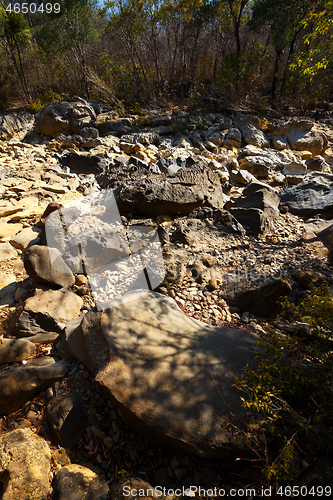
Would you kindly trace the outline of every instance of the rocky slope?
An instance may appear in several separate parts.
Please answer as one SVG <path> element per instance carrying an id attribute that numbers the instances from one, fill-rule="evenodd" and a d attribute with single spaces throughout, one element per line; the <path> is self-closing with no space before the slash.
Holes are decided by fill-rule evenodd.
<path id="1" fill-rule="evenodd" d="M 0 124 L 0 333 L 3 337 L 0 347 L 0 403 L 3 433 L 0 437 L 0 482 L 4 499 L 75 498 L 79 487 L 81 498 L 111 498 L 122 495 L 114 488 L 120 473 L 171 488 L 195 485 L 206 487 L 240 488 L 248 483 L 236 480 L 237 474 L 246 475 L 246 462 L 231 462 L 236 458 L 251 458 L 256 450 L 253 416 L 243 412 L 233 381 L 256 354 L 255 344 L 269 320 L 274 320 L 281 311 L 279 300 L 283 295 L 295 300 L 312 282 L 331 281 L 333 205 L 332 170 L 333 118 L 319 122 L 294 118 L 270 122 L 246 115 L 195 114 L 149 110 L 145 117 L 118 117 L 98 103 L 72 100 L 47 105 L 36 116 L 2 117 Z M 44 458 L 21 465 L 27 449 L 38 447 Z M 29 467 L 38 468 L 39 488 L 29 482 Z M 251 471 L 251 484 L 260 492 L 263 476 Z M 126 292 L 132 292 L 127 301 L 121 300 Z M 133 296 L 142 287 L 147 292 Z M 19 491 L 14 484 L 25 484 Z"/>

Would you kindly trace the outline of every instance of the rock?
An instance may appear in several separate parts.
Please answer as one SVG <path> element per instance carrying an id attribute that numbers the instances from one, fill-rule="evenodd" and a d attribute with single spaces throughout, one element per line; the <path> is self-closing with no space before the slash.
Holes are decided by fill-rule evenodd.
<path id="1" fill-rule="evenodd" d="M 16 288 L 16 278 L 14 274 L 1 274 L 0 277 L 0 305 L 11 305 L 14 303 L 14 299 Z"/>
<path id="2" fill-rule="evenodd" d="M 136 143 L 147 145 L 154 144 L 158 144 L 162 141 L 161 140 L 160 136 L 156 133 L 152 132 L 144 132 L 140 133 L 136 133 L 131 135 L 123 135 L 121 140 L 129 143 L 138 144 Z"/>
<path id="3" fill-rule="evenodd" d="M 36 228 L 28 228 L 24 229 L 14 236 L 10 241 L 11 245 L 25 252 L 30 246 L 36 245 L 41 241 L 39 236 L 40 230 Z"/>
<path id="4" fill-rule="evenodd" d="M 193 218 L 204 219 L 212 219 L 213 223 L 207 227 L 207 224 L 204 224 L 209 232 L 208 233 L 212 234 L 215 230 L 219 235 L 220 232 L 233 233 L 243 236 L 245 235 L 245 231 L 242 225 L 238 222 L 236 218 L 231 215 L 227 210 L 221 209 L 213 209 L 209 207 L 201 207 L 191 212 L 190 216 Z"/>
<path id="5" fill-rule="evenodd" d="M 321 132 L 314 129 L 308 131 L 297 128 L 293 128 L 288 134 L 288 140 L 291 145 L 292 149 L 299 151 L 310 151 L 314 155 L 321 155 L 325 150 L 327 146 L 327 139 Z"/>
<path id="6" fill-rule="evenodd" d="M 11 259 L 15 257 L 17 257 L 17 253 L 9 243 L 5 242 L 6 243 L 0 243 L 0 262 L 6 261 Z"/>
<path id="7" fill-rule="evenodd" d="M 239 148 L 241 144 L 242 138 L 242 136 L 240 132 L 237 128 L 230 128 L 228 132 L 225 139 L 224 143 L 224 147 L 232 147 Z"/>
<path id="8" fill-rule="evenodd" d="M 54 103 L 48 103 L 35 115 L 35 130 L 38 134 L 42 134 L 50 137 L 55 138 L 61 134 L 68 135 L 75 134 L 79 134 L 83 128 L 92 126 L 96 119 L 96 111 L 99 111 L 94 103 L 81 100 L 71 99 L 73 100 L 65 100 Z"/>
<path id="9" fill-rule="evenodd" d="M 272 143 L 273 147 L 279 150 L 291 149 L 290 148 L 290 146 L 286 138 L 282 136 L 273 136 L 272 141 Z"/>
<path id="10" fill-rule="evenodd" d="M 2 495 L 2 500 L 47 500 L 49 492 L 49 474 L 51 458 L 51 453 L 48 445 L 45 440 L 38 436 L 29 429 L 16 429 L 16 430 L 0 435 L 0 477 L 3 488 Z"/>
<path id="11" fill-rule="evenodd" d="M 80 174 L 93 174 L 97 175 L 105 172 L 112 161 L 105 155 L 103 153 L 99 155 L 86 155 L 78 153 L 71 152 L 63 155 L 59 159 L 61 164 L 68 167 L 76 172 Z"/>
<path id="12" fill-rule="evenodd" d="M 327 170 L 327 166 L 329 169 L 329 165 L 327 164 L 322 156 L 318 155 L 318 156 L 314 158 L 310 158 L 307 160 L 306 161 L 307 170 L 310 171 L 317 171 L 321 172 L 322 171 L 326 168 Z"/>
<path id="13" fill-rule="evenodd" d="M 283 175 L 296 175 L 303 176 L 305 175 L 307 171 L 307 167 L 306 165 L 301 163 L 292 162 L 284 165 L 283 172 L 282 170 Z"/>
<path id="14" fill-rule="evenodd" d="M 333 189 L 332 184 L 333 176 L 328 174 L 308 174 L 302 183 L 300 183 L 279 193 L 280 201 L 280 208 L 287 208 L 291 214 L 309 217 L 316 215 L 320 215 L 326 218 L 333 218 Z"/>
<path id="15" fill-rule="evenodd" d="M 24 138 L 28 131 L 32 128 L 34 121 L 34 116 L 29 113 L 23 113 L 19 115 L 6 115 L 0 116 L 0 140 L 7 141 L 14 137 L 20 140 Z"/>
<path id="16" fill-rule="evenodd" d="M 25 360 L 34 355 L 36 351 L 36 347 L 33 343 L 28 340 L 24 339 L 11 339 L 3 338 L 0 345 L 0 365 L 2 364 L 15 362 Z"/>
<path id="17" fill-rule="evenodd" d="M 255 315 L 271 318 L 275 317 L 282 311 L 282 307 L 279 303 L 280 299 L 289 295 L 292 289 L 289 283 L 283 279 L 280 278 L 276 279 L 268 279 L 263 282 L 258 280 L 258 282 L 250 283 L 238 281 L 235 290 L 231 286 L 227 294 L 223 288 L 221 296 L 226 300 L 229 305 L 238 307 L 243 311 L 247 311 Z"/>
<path id="18" fill-rule="evenodd" d="M 125 184 L 119 193 L 116 197 L 118 207 L 121 213 L 134 212 L 144 215 L 155 216 L 162 214 L 167 215 L 186 215 L 196 208 L 203 205 L 212 206 L 218 208 L 223 206 L 223 195 L 221 186 L 218 175 L 206 166 L 195 165 L 163 179 L 153 176 L 143 179 L 135 180 L 130 184 Z"/>
<path id="19" fill-rule="evenodd" d="M 99 137 L 99 130 L 93 127 L 83 127 L 85 128 L 81 129 L 80 134 L 83 138 L 88 140 L 91 139 L 95 139 Z"/>
<path id="20" fill-rule="evenodd" d="M 232 203 L 228 202 L 225 206 L 233 216 L 237 219 L 239 223 L 248 228 L 256 237 L 265 235 L 271 230 L 271 221 L 278 217 L 279 213 L 278 204 L 279 206 L 279 198 L 273 189 L 268 186 L 257 182 L 250 183 L 244 190 L 243 194 Z"/>
<path id="21" fill-rule="evenodd" d="M 98 130 L 102 135 L 106 135 L 113 132 L 118 132 L 119 135 L 124 134 L 128 134 L 128 133 L 132 126 L 132 119 L 126 118 L 110 119 L 108 113 L 101 113 L 98 117 L 96 122 Z"/>
<path id="22" fill-rule="evenodd" d="M 27 337 L 38 333 L 49 332 L 54 332 L 59 333 L 63 330 L 67 323 L 80 314 L 80 310 L 83 304 L 83 300 L 76 294 L 69 290 L 64 289 L 60 290 L 51 290 L 39 292 L 34 296 L 27 299 L 25 305 L 24 310 L 21 314 L 13 331 L 16 336 L 23 337 Z"/>
<path id="23" fill-rule="evenodd" d="M 238 113 L 234 119 L 235 125 L 239 128 L 246 143 L 263 148 L 269 147 L 269 140 L 261 130 L 257 126 L 252 120 L 252 117 L 249 117 L 240 113 Z"/>
<path id="24" fill-rule="evenodd" d="M 59 251 L 55 248 L 35 245 L 28 249 L 25 255 L 24 266 L 28 275 L 37 283 L 44 283 L 52 286 L 61 287 L 69 287 L 75 284 L 75 279 L 73 274 L 62 258 Z M 61 226 L 61 234 L 64 232 Z"/>
<path id="25" fill-rule="evenodd" d="M 54 382 L 66 376 L 68 370 L 68 366 L 65 360 L 44 366 L 30 366 L 30 364 L 16 368 L 12 368 L 0 374 L 0 414 L 7 415 L 21 408 L 25 402 L 33 398 L 40 392 L 48 387 Z"/>
<path id="26" fill-rule="evenodd" d="M 246 170 L 242 169 L 238 169 L 240 170 L 231 170 L 230 177 L 235 181 L 243 185 L 247 185 L 251 182 L 255 182 L 256 181 L 256 177 Z"/>
<path id="27" fill-rule="evenodd" d="M 151 292 L 143 294 L 135 300 L 98 313 L 89 312 L 82 319 L 79 352 L 73 353 L 81 357 L 83 345 L 87 354 L 89 366 L 93 366 L 94 376 L 117 405 L 122 417 L 128 425 L 158 446 L 165 445 L 187 450 L 205 457 L 216 456 L 221 458 L 247 456 L 253 453 L 250 442 L 236 428 L 242 428 L 242 419 L 246 416 L 240 404 L 240 393 L 233 385 L 235 376 L 240 376 L 246 363 L 251 363 L 257 350 L 256 343 L 257 337 L 246 330 L 233 330 L 221 327 L 213 327 L 188 317 L 181 311 L 172 299 L 157 293 Z M 226 424 L 229 418 L 232 424 Z M 246 422 L 250 423 L 248 414 Z M 81 362 L 87 363 L 82 357 Z"/>
<path id="28" fill-rule="evenodd" d="M 241 168 L 247 170 L 251 173 L 257 178 L 266 178 L 276 166 L 276 162 L 269 157 L 259 156 L 248 156 L 240 160 Z"/>
<path id="29" fill-rule="evenodd" d="M 323 491 L 329 492 L 328 488 L 333 488 L 333 460 L 331 455 L 327 454 L 324 454 L 317 457 L 316 458 L 311 465 L 311 466 L 298 476 L 297 484 L 300 486 L 300 490 L 304 485 L 307 489 L 307 491 Z M 319 486 L 322 490 L 318 488 Z"/>
<path id="30" fill-rule="evenodd" d="M 62 467 L 56 475 L 54 487 L 54 491 L 53 500 L 106 500 L 109 489 L 107 482 L 102 478 L 102 474 L 95 471 L 95 467 L 90 468 L 77 464 L 72 464 Z"/>
<path id="31" fill-rule="evenodd" d="M 0 221 L 0 240 L 5 241 L 7 241 L 14 237 L 22 228 L 22 224 L 18 223 L 13 224 L 5 221 Z"/>
<path id="32" fill-rule="evenodd" d="M 57 436 L 62 446 L 66 448 L 72 448 L 77 445 L 87 425 L 84 410 L 84 404 L 81 398 L 75 394 L 69 394 L 58 398 L 53 398 L 47 406 L 47 415 L 52 429 Z"/>
<path id="33" fill-rule="evenodd" d="M 292 278 L 303 288 L 306 289 L 312 288 L 311 287 L 320 285 L 326 280 L 325 276 L 321 273 L 312 271 L 295 270 L 290 273 Z"/>

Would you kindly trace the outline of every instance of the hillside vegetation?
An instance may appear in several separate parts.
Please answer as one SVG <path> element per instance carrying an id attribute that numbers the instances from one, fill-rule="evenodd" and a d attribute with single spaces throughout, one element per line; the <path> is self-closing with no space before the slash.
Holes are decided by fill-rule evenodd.
<path id="1" fill-rule="evenodd" d="M 191 107 L 223 105 L 265 112 L 271 106 L 279 108 L 282 103 L 309 108 L 328 105 L 332 89 L 332 36 L 330 28 L 333 6 L 332 0 L 110 0 L 100 3 L 90 0 L 60 0 L 55 2 L 0 0 L 0 107 L 3 111 L 18 102 L 28 105 L 29 110 L 35 112 L 45 103 L 76 94 L 126 107 L 135 112 L 142 103 L 161 105 L 180 100 Z"/>

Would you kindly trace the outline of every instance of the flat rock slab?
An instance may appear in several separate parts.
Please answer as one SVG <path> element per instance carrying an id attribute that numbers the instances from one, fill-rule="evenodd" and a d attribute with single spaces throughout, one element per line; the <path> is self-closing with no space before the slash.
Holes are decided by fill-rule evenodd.
<path id="1" fill-rule="evenodd" d="M 36 347 L 33 343 L 28 340 L 24 339 L 11 339 L 3 338 L 0 347 L 0 365 L 2 364 L 20 361 L 28 359 L 30 356 L 34 355 L 36 351 Z"/>
<path id="2" fill-rule="evenodd" d="M 6 243 L 0 243 L 0 262 L 4 261 L 17 257 L 17 253 L 9 243 L 5 242 Z"/>
<path id="3" fill-rule="evenodd" d="M 11 274 L 1 274 L 0 277 L 0 305 L 12 305 L 14 302 L 14 296 L 16 289 L 16 278 L 14 274 L 10 273 Z"/>
<path id="4" fill-rule="evenodd" d="M 37 283 L 44 283 L 52 286 L 63 287 L 72 286 L 75 282 L 74 276 L 69 268 L 63 261 L 59 252 L 56 248 L 50 248 L 46 246 L 32 245 L 25 255 L 24 266 L 29 276 Z"/>
<path id="5" fill-rule="evenodd" d="M 50 332 L 60 333 L 67 323 L 79 315 L 83 302 L 81 298 L 70 290 L 62 289 L 60 290 L 53 290 L 41 291 L 34 296 L 27 299 L 24 310 L 22 312 L 14 329 L 14 335 L 22 337 L 27 337 L 39 333 Z"/>
<path id="6" fill-rule="evenodd" d="M 290 188 L 279 193 L 280 201 L 280 208 L 287 208 L 291 214 L 310 217 L 316 215 L 321 215 L 326 218 L 333 218 L 333 189 L 332 185 L 333 175 L 327 174 L 309 174 L 304 180 L 304 181 Z"/>
<path id="7" fill-rule="evenodd" d="M 5 433 L 0 437 L 0 475 L 3 485 L 2 500 L 46 500 L 49 492 L 49 479 L 48 474 L 50 469 L 51 457 L 51 453 L 47 442 L 29 429 L 17 429 L 11 432 Z"/>
<path id="8" fill-rule="evenodd" d="M 242 419 L 252 420 L 241 407 L 241 392 L 233 386 L 236 377 L 240 377 L 246 364 L 251 364 L 258 349 L 256 343 L 259 337 L 246 330 L 234 330 L 227 328 L 211 326 L 186 316 L 172 299 L 157 293 L 142 293 L 137 299 L 98 313 L 90 312 L 83 319 L 80 333 L 78 327 L 74 331 L 76 342 L 69 343 L 73 352 L 95 372 L 97 380 L 115 402 L 127 424 L 147 439 L 158 445 L 188 450 L 204 457 L 216 456 L 224 459 L 253 455 L 252 444 L 247 437 L 248 427 L 242 423 Z"/>
<path id="9" fill-rule="evenodd" d="M 22 224 L 20 223 L 9 223 L 5 221 L 0 221 L 0 240 L 8 240 L 15 236 L 22 228 Z"/>
<path id="10" fill-rule="evenodd" d="M 17 234 L 12 238 L 10 242 L 12 246 L 19 249 L 23 251 L 26 251 L 28 247 L 38 244 L 40 240 L 39 235 L 40 230 L 39 230 L 35 228 L 30 228 L 30 227 L 24 229 Z"/>
<path id="11" fill-rule="evenodd" d="M 24 366 L 7 370 L 0 375 L 0 415 L 7 415 L 21 408 L 25 402 L 33 398 L 41 391 L 47 388 L 54 382 L 66 376 L 68 371 L 68 366 L 65 360 L 56 363 L 52 362 L 49 364 L 41 366 L 32 365 L 28 364 Z"/>

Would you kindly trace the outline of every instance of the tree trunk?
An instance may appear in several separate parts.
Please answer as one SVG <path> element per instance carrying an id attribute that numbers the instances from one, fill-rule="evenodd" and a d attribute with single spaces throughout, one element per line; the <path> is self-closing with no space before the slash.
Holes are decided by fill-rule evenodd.
<path id="1" fill-rule="evenodd" d="M 274 71 L 272 84 L 271 91 L 271 100 L 272 104 L 275 104 L 276 94 L 277 85 L 279 68 L 280 58 L 282 53 L 282 49 L 276 50 L 275 63 L 274 67 Z"/>

